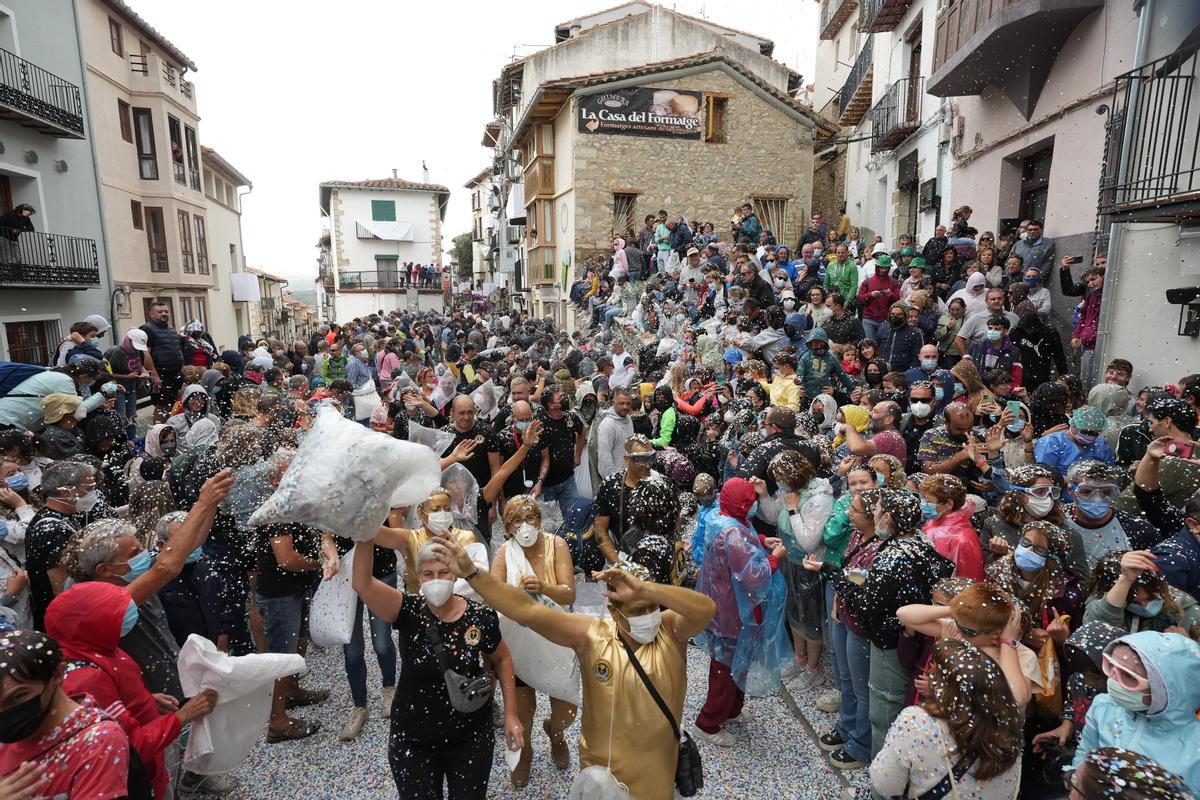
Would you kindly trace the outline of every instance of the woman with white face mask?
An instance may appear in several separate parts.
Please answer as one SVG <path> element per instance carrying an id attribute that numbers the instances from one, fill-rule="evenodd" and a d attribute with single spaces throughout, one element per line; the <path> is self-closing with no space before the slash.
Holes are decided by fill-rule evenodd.
<path id="1" fill-rule="evenodd" d="M 538 501 L 530 495 L 519 495 L 508 500 L 503 513 L 503 520 L 507 539 L 496 551 L 490 571 L 497 580 L 522 589 L 535 598 L 547 599 L 560 609 L 574 603 L 576 594 L 573 564 L 565 539 L 541 532 L 542 514 Z M 525 733 L 519 761 L 510 777 L 515 788 L 522 788 L 528 783 L 532 762 L 533 751 L 530 738 L 537 701 L 535 689 L 518 674 L 516 679 L 517 711 Z M 556 767 L 561 770 L 570 767 L 570 752 L 565 733 L 575 719 L 577 707 L 563 700 L 549 697 L 551 716 L 541 724 L 551 743 L 551 756 Z"/>
<path id="2" fill-rule="evenodd" d="M 488 568 L 486 547 L 478 541 L 474 532 L 455 527 L 451 494 L 445 489 L 440 487 L 433 490 L 428 498 L 417 506 L 416 512 L 420 527 L 412 528 L 381 528 L 378 542 L 380 546 L 398 550 L 405 558 L 404 590 L 411 593 L 418 592 L 420 583 L 417 578 L 416 559 L 419 550 L 434 537 L 457 539 L 471 554 L 473 559 L 483 570 Z M 454 588 L 457 593 L 469 593 L 469 588 L 463 583 Z"/>
<path id="3" fill-rule="evenodd" d="M 443 797 L 442 780 L 449 782 L 450 797 L 459 800 L 485 800 L 493 759 L 492 686 L 486 672 L 493 670 L 503 692 L 505 749 L 513 752 L 520 748 L 524 733 L 519 719 L 511 656 L 502 639 L 497 612 L 455 594 L 455 574 L 435 542 L 458 542 L 443 535 L 419 547 L 411 561 L 417 591 L 403 592 L 372 576 L 375 549 L 365 542 L 354 558 L 352 586 L 373 613 L 394 624 L 403 656 L 392 707 L 388 757 L 400 797 Z M 477 563 L 459 547 L 469 565 L 478 571 Z M 423 517 L 441 512 L 436 509 L 423 511 Z"/>
<path id="4" fill-rule="evenodd" d="M 979 526 L 979 534 L 986 548 L 985 559 L 990 561 L 1008 554 L 1016 548 L 1021 538 L 1020 531 L 1026 524 L 1045 521 L 1067 530 L 1067 521 L 1060 501 L 1061 488 L 1052 469 L 1040 464 L 1029 464 L 1007 471 L 1008 489 Z M 1090 572 L 1089 565 L 1081 565 L 1073 558 L 1062 564 L 1064 571 L 1084 580 Z"/>

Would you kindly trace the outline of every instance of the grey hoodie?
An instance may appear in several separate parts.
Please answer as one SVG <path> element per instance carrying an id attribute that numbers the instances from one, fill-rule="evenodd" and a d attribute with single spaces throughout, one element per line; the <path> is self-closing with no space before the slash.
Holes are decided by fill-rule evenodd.
<path id="1" fill-rule="evenodd" d="M 609 407 L 599 413 L 590 431 L 588 447 L 593 483 L 593 487 L 598 487 L 600 480 L 624 468 L 625 442 L 634 435 L 633 423 L 630 416 L 622 417 Z"/>
<path id="2" fill-rule="evenodd" d="M 182 412 L 171 417 L 167 420 L 167 424 L 174 428 L 177 434 L 178 439 L 182 444 L 185 436 L 196 421 L 202 418 L 208 418 L 219 432 L 222 424 L 220 417 L 212 413 L 212 400 L 202 384 L 192 384 L 185 388 L 182 395 Z M 207 402 L 204 411 L 199 414 L 194 414 L 187 411 L 187 401 L 190 396 L 197 393 L 202 394 Z M 185 448 L 181 444 L 181 450 Z"/>

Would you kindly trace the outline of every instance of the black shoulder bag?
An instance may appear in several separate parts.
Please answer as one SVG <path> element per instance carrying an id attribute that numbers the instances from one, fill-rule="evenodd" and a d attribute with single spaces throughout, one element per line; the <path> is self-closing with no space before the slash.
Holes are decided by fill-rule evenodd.
<path id="1" fill-rule="evenodd" d="M 424 621 L 425 625 L 424 631 L 444 676 L 450 703 L 459 712 L 469 714 L 479 709 L 492 698 L 491 677 L 485 673 L 472 678 L 465 677 L 450 668 L 449 660 L 437 629 L 436 623 L 430 614 Z"/>
<path id="2" fill-rule="evenodd" d="M 667 719 L 678 742 L 678 756 L 675 777 L 675 787 L 681 797 L 692 797 L 704 786 L 701 758 L 698 747 L 686 731 L 681 731 L 679 726 L 667 705 L 644 670 L 630 645 L 618 634 L 619 638 L 640 678 L 663 714 Z"/>

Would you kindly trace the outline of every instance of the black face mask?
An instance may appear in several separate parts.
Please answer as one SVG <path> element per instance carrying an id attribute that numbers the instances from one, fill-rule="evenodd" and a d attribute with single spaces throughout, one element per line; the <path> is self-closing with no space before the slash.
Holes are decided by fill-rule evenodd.
<path id="1" fill-rule="evenodd" d="M 898 329 L 903 327 L 906 323 L 906 319 L 901 317 L 889 317 L 889 323 L 892 328 Z"/>
<path id="2" fill-rule="evenodd" d="M 825 415 L 823 411 L 815 411 L 810 413 L 814 421 L 818 424 L 824 423 Z"/>
<path id="3" fill-rule="evenodd" d="M 39 727 L 49 712 L 50 705 L 42 706 L 43 692 L 0 712 L 0 743 L 11 744 L 28 739 Z"/>
<path id="4" fill-rule="evenodd" d="M 866 373 L 865 378 L 867 383 L 873 386 L 881 384 L 882 380 L 882 375 L 878 373 Z"/>

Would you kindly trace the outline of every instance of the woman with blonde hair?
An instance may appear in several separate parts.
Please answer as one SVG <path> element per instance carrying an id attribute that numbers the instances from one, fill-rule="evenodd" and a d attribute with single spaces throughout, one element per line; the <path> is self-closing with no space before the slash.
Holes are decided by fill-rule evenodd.
<path id="1" fill-rule="evenodd" d="M 541 507 L 537 499 L 530 495 L 519 495 L 507 500 L 502 517 L 507 540 L 495 551 L 490 571 L 497 580 L 523 589 L 535 598 L 544 598 L 561 608 L 569 608 L 576 598 L 573 564 L 565 539 L 541 531 L 542 518 Z M 510 776 L 513 787 L 522 788 L 528 783 L 532 764 L 531 730 L 537 707 L 536 689 L 523 681 L 519 662 L 516 669 L 517 711 L 524 733 L 520 760 Z M 552 762 L 562 771 L 570 766 L 570 752 L 565 733 L 575 719 L 578 706 L 550 696 L 550 716 L 541 725 L 550 740 Z"/>

